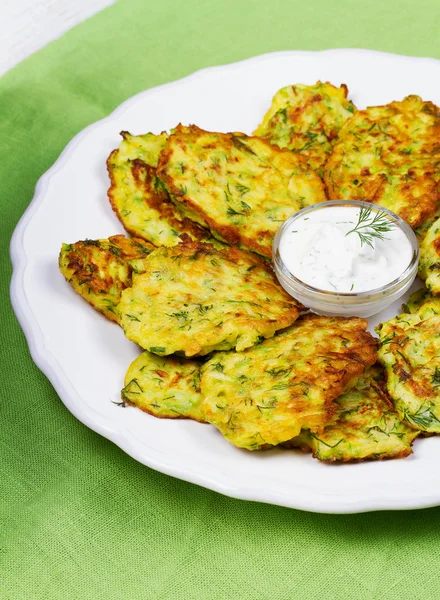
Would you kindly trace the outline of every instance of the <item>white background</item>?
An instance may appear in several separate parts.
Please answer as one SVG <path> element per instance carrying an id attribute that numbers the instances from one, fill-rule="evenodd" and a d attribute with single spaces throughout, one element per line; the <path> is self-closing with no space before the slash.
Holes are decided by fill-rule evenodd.
<path id="1" fill-rule="evenodd" d="M 116 0 L 0 0 L 0 76 L 31 54 L 38 50 L 76 25 L 112 3 Z"/>

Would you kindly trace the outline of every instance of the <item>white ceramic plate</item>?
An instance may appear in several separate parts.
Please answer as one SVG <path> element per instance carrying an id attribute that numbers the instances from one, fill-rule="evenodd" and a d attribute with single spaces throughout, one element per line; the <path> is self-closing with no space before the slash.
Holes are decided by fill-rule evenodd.
<path id="1" fill-rule="evenodd" d="M 314 84 L 318 79 L 348 85 L 351 98 L 359 108 L 401 99 L 412 92 L 440 104 L 440 62 L 430 59 L 405 57 L 362 50 L 331 50 L 322 52 L 286 52 L 266 55 L 230 65 L 206 69 L 179 81 L 144 92 L 127 101 L 108 117 L 87 128 L 73 139 L 55 164 L 38 182 L 33 200 L 17 227 L 10 245 L 14 269 L 11 290 L 13 306 L 27 338 L 33 359 L 50 380 L 67 408 L 84 424 L 114 442 L 133 458 L 154 469 L 237 498 L 259 501 L 318 512 L 345 513 L 384 509 L 420 508 L 440 504 L 440 437 L 415 441 L 413 455 L 407 459 L 337 466 L 324 464 L 298 452 L 276 451 L 250 453 L 234 448 L 211 426 L 189 421 L 157 419 L 136 409 L 116 406 L 126 369 L 140 350 L 125 338 L 120 328 L 99 315 L 78 296 L 58 272 L 57 259 L 61 243 L 88 238 L 103 238 L 124 231 L 111 209 L 106 194 L 108 183 L 105 162 L 111 150 L 119 145 L 119 131 L 128 130 L 133 133 L 160 132 L 179 123 L 194 123 L 208 130 L 252 132 L 269 106 L 273 94 L 282 86 L 294 83 Z M 370 322 L 371 326 L 399 312 L 401 302 Z"/>

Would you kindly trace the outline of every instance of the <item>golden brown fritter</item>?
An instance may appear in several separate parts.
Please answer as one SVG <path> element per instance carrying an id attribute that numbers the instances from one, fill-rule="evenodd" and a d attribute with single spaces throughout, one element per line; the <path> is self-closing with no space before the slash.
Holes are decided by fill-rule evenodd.
<path id="1" fill-rule="evenodd" d="M 199 408 L 201 400 L 200 385 L 200 361 L 174 357 L 161 357 L 148 352 L 144 352 L 131 363 L 124 380 L 124 387 L 121 393 L 123 401 L 133 405 L 157 417 L 176 418 L 190 418 L 199 421 L 203 420 Z"/>
<path id="2" fill-rule="evenodd" d="M 434 297 L 418 292 L 410 301 L 405 309 L 410 311 L 379 325 L 376 329 L 380 338 L 379 361 L 384 365 L 387 375 L 387 388 L 400 419 L 412 427 L 423 431 L 440 433 L 440 297 Z"/>
<path id="3" fill-rule="evenodd" d="M 253 450 L 283 443 L 298 435 L 304 427 L 315 433 L 321 433 L 334 410 L 333 401 L 350 386 L 365 369 L 376 361 L 376 341 L 366 330 L 367 320 L 355 318 L 322 317 L 307 314 L 286 330 L 254 347 L 239 353 L 217 353 L 202 367 L 201 388 L 203 399 L 200 408 L 205 420 L 218 428 L 228 441 L 239 447 Z"/>
<path id="4" fill-rule="evenodd" d="M 376 203 L 391 210 L 407 221 L 411 227 L 417 228 L 436 213 L 440 200 L 440 109 L 431 102 L 424 102 L 420 97 L 412 95 L 399 102 L 392 102 L 384 106 L 371 107 L 355 113 L 339 131 L 338 139 L 324 168 L 324 178 L 329 199 L 363 200 Z"/>
<path id="5" fill-rule="evenodd" d="M 116 235 L 107 239 L 78 241 L 72 244 L 63 244 L 59 257 L 59 269 L 66 279 L 83 298 L 96 309 L 115 322 L 120 322 L 116 307 L 120 300 L 122 290 L 131 285 L 132 281 L 132 273 L 141 273 L 144 269 L 145 260 L 154 247 L 143 240 L 134 238 L 127 238 L 122 235 Z"/>
<path id="6" fill-rule="evenodd" d="M 272 272 L 265 262 L 257 256 L 235 248 L 219 251 L 209 244 L 190 242 L 171 248 L 159 248 L 152 252 L 146 262 L 144 274 L 133 277 L 133 286 L 122 293 L 118 310 L 121 316 L 121 324 L 127 337 L 149 351 L 161 355 L 180 353 L 190 356 L 207 354 L 215 350 L 226 350 L 234 348 L 239 351 L 251 346 L 264 338 L 273 336 L 276 331 L 293 323 L 302 307 L 279 286 Z"/>
<path id="7" fill-rule="evenodd" d="M 259 138 L 247 136 L 241 133 L 219 133 L 207 132 L 195 126 L 186 127 L 179 125 L 168 139 L 159 159 L 158 175 L 181 212 L 191 219 L 208 228 L 219 240 L 246 248 L 270 258 L 273 238 L 281 223 L 288 217 L 303 207 L 326 200 L 324 189 L 320 178 L 308 168 L 304 159 L 298 155 L 278 148 Z"/>
<path id="8" fill-rule="evenodd" d="M 400 421 L 384 388 L 384 374 L 380 365 L 375 365 L 360 376 L 355 386 L 337 398 L 333 403 L 334 412 L 325 426 L 323 432 L 319 434 L 303 430 L 300 435 L 284 445 L 288 447 L 299 447 L 304 450 L 311 450 L 314 457 L 322 461 L 339 462 L 405 457 L 412 453 L 411 444 L 419 432 Z"/>
<path id="9" fill-rule="evenodd" d="M 107 161 L 107 167 L 111 183 L 108 194 L 113 209 L 128 232 L 144 239 L 157 246 L 174 246 L 187 238 L 203 241 L 213 241 L 209 232 L 183 216 L 172 202 L 156 174 L 156 169 L 160 153 L 168 137 L 166 133 L 156 135 L 149 133 L 135 137 L 127 132 L 122 132 L 123 140 L 118 148 L 111 153 Z"/>
<path id="10" fill-rule="evenodd" d="M 277 92 L 273 98 L 272 103 L 262 122 L 255 131 L 253 135 L 262 137 L 281 148 L 286 148 L 300 154 L 305 157 L 310 167 L 322 175 L 322 168 L 330 153 L 338 132 L 346 120 L 350 118 L 356 110 L 352 102 L 347 99 L 348 90 L 346 84 L 336 87 L 329 83 L 318 82 L 311 86 L 300 84 L 285 86 Z"/>

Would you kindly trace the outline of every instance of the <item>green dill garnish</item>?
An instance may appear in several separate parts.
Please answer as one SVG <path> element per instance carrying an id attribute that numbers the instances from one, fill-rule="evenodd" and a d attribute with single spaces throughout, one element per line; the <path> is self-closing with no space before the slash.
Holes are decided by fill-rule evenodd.
<path id="1" fill-rule="evenodd" d="M 122 399 L 126 399 L 127 392 L 128 393 L 133 394 L 137 394 L 137 395 L 143 392 L 143 389 L 138 382 L 136 378 L 134 378 L 122 389 L 121 393 Z"/>
<path id="2" fill-rule="evenodd" d="M 287 121 L 287 108 L 282 108 L 284 109 L 279 109 L 276 114 L 277 115 L 281 116 L 283 121 L 285 124 Z"/>
<path id="3" fill-rule="evenodd" d="M 306 137 L 310 140 L 315 140 L 318 135 L 318 133 L 309 131 L 308 130 L 305 134 Z"/>
<path id="4" fill-rule="evenodd" d="M 380 425 L 375 425 L 377 426 L 374 426 L 367 428 L 367 435 L 371 435 L 370 432 L 373 431 L 379 432 L 387 436 L 388 438 L 390 435 L 390 433 L 380 427 L 378 426 Z"/>
<path id="5" fill-rule="evenodd" d="M 383 339 L 380 343 L 380 345 L 381 347 L 392 342 L 395 336 L 395 333 L 393 333 L 393 334 Z"/>
<path id="6" fill-rule="evenodd" d="M 227 215 L 230 216 L 243 215 L 243 213 L 235 210 L 230 206 L 228 206 L 227 209 Z M 226 192 L 225 193 L 226 195 Z"/>
<path id="7" fill-rule="evenodd" d="M 376 213 L 372 217 L 372 207 L 370 207 L 360 209 L 358 221 L 354 228 L 347 232 L 346 236 L 352 233 L 357 233 L 361 242 L 361 246 L 365 243 L 373 248 L 372 240 L 375 238 L 382 240 L 386 239 L 384 234 L 393 230 L 395 226 L 388 218 L 386 214 L 382 211 L 373 211 Z"/>
<path id="8" fill-rule="evenodd" d="M 295 152 L 300 153 L 309 149 L 315 142 L 318 135 L 317 133 L 308 131 L 305 135 L 308 141 L 300 148 L 295 150 Z"/>
<path id="9" fill-rule="evenodd" d="M 153 353 L 161 354 L 165 353 L 166 349 L 167 348 L 163 347 L 154 346 L 149 348 L 149 351 Z"/>
<path id="10" fill-rule="evenodd" d="M 280 222 L 284 222 L 284 220 L 282 219 L 276 219 L 274 216 L 268 215 L 267 218 L 269 220 L 276 223 L 277 222 L 282 223 Z"/>
<path id="11" fill-rule="evenodd" d="M 333 445 L 327 443 L 323 440 L 318 437 L 314 434 L 310 432 L 309 431 L 309 435 L 314 439 L 320 443 L 321 443 L 327 447 L 332 449 L 338 446 L 340 443 L 345 442 L 345 438 L 341 438 L 338 442 Z"/>
<path id="12" fill-rule="evenodd" d="M 439 386 L 440 386 L 440 368 L 438 367 L 437 366 L 431 380 L 432 385 L 436 387 Z"/>
<path id="13" fill-rule="evenodd" d="M 129 314 L 124 315 L 130 319 L 130 320 L 140 322 L 140 321 L 139 317 L 138 319 L 135 315 Z"/>
<path id="14" fill-rule="evenodd" d="M 396 351 L 407 365 L 411 367 L 411 364 L 407 357 L 400 351 L 398 350 Z"/>
<path id="15" fill-rule="evenodd" d="M 225 301 L 229 303 L 240 304 L 247 304 L 254 307 L 258 307 L 261 308 L 261 305 L 251 301 L 241 300 L 227 300 Z"/>
<path id="16" fill-rule="evenodd" d="M 279 377 L 283 377 L 288 375 L 292 372 L 292 367 L 284 369 L 283 368 L 275 369 L 277 368 L 268 369 L 266 372 L 275 378 Z"/>
<path id="17" fill-rule="evenodd" d="M 167 316 L 185 320 L 187 320 L 188 316 L 188 311 L 181 310 L 174 313 L 167 314 Z"/>
<path id="18" fill-rule="evenodd" d="M 270 390 L 284 390 L 289 388 L 290 387 L 291 387 L 289 383 L 279 383 L 281 384 L 277 384 L 271 387 Z"/>
<path id="19" fill-rule="evenodd" d="M 418 428 L 424 430 L 435 425 L 440 424 L 439 419 L 434 415 L 432 411 L 431 406 L 422 405 L 415 413 L 409 413 L 407 409 L 404 409 L 404 416 L 403 420 L 408 422 L 414 425 Z"/>
<path id="20" fill-rule="evenodd" d="M 143 255 L 148 255 L 150 254 L 152 250 L 149 248 L 144 247 L 144 246 L 137 242 L 135 242 L 132 240 L 131 239 L 132 245 L 133 247 Z"/>
<path id="21" fill-rule="evenodd" d="M 111 401 L 114 405 L 125 408 L 126 407 L 126 403 L 123 399 L 122 401 Z"/>
<path id="22" fill-rule="evenodd" d="M 245 194 L 251 190 L 251 188 L 245 185 L 241 184 L 236 184 L 235 187 L 236 189 L 240 194 L 241 195 Z"/>
<path id="23" fill-rule="evenodd" d="M 200 313 L 200 314 L 204 314 L 206 313 L 213 308 L 213 304 L 209 305 L 205 305 L 199 304 L 197 306 Z"/>
<path id="24" fill-rule="evenodd" d="M 240 138 L 232 134 L 231 139 L 231 141 L 236 148 L 241 151 L 246 152 L 255 156 L 256 156 L 255 152 L 249 147 L 239 139 Z"/>

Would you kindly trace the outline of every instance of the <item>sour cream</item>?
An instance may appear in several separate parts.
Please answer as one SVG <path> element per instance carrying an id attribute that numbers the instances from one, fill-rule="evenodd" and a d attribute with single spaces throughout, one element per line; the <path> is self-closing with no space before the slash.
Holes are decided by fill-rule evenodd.
<path id="1" fill-rule="evenodd" d="M 384 286 L 400 277 L 410 264 L 413 257 L 413 251 L 410 241 L 404 231 L 387 218 L 391 226 L 390 231 L 383 233 L 384 239 L 373 236 L 368 237 L 372 245 L 362 240 L 358 232 L 352 230 L 357 226 L 361 208 L 346 206 L 327 207 L 308 213 L 295 219 L 291 226 L 284 230 L 279 243 L 279 251 L 282 262 L 292 275 L 304 283 L 316 289 L 341 293 L 357 293 L 375 290 Z M 375 233 L 369 227 L 358 230 L 365 234 Z M 373 209 L 370 216 L 375 216 L 377 210 Z"/>

